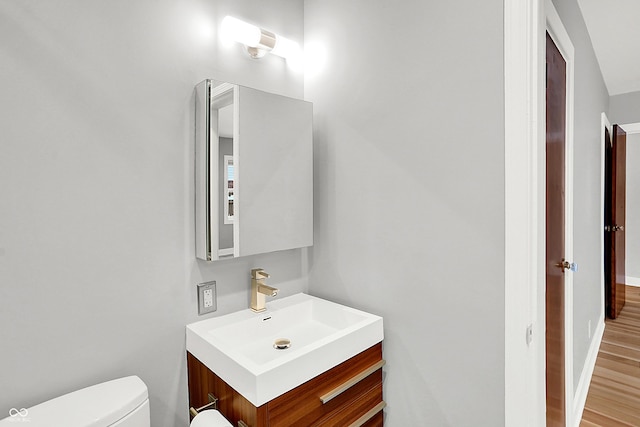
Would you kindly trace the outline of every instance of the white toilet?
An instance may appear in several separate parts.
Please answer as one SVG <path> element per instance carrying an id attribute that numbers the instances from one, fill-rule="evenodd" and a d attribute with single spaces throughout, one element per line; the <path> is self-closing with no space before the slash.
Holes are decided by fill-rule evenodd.
<path id="1" fill-rule="evenodd" d="M 0 427 L 22 425 L 33 427 L 150 427 L 150 416 L 147 386 L 138 376 L 129 376 L 88 387 L 50 400 L 27 409 L 23 408 L 12 408 L 8 417 L 0 421 Z"/>
<path id="2" fill-rule="evenodd" d="M 129 376 L 88 387 L 50 400 L 27 409 L 23 408 L 12 408 L 9 413 L 9 417 L 0 420 L 0 427 L 23 425 L 31 427 L 150 427 L 150 413 L 147 386 L 138 376 Z M 191 427 L 233 427 L 217 410 L 206 410 L 197 415 L 191 423 Z"/>

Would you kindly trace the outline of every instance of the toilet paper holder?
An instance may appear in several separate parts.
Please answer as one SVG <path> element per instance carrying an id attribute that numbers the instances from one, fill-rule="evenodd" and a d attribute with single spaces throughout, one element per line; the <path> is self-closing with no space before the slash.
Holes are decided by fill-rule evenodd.
<path id="1" fill-rule="evenodd" d="M 192 416 L 195 417 L 199 412 L 210 409 L 217 409 L 218 398 L 213 395 L 212 393 L 208 393 L 208 395 L 209 403 L 203 406 L 198 408 L 190 407 L 189 411 Z"/>

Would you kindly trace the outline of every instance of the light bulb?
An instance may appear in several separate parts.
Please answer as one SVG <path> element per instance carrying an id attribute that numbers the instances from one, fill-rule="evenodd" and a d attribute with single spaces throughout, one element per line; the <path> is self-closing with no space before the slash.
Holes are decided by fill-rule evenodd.
<path id="1" fill-rule="evenodd" d="M 302 61 L 302 50 L 297 42 L 273 33 L 238 19 L 227 15 L 222 21 L 221 26 L 221 37 L 226 41 L 233 41 L 241 43 L 245 45 L 249 54 L 254 58 L 259 58 L 270 52 L 283 58 L 293 63 Z"/>
<path id="2" fill-rule="evenodd" d="M 276 42 L 274 48 L 270 51 L 274 54 L 284 58 L 293 58 L 299 56 L 301 52 L 299 44 L 296 42 L 276 34 Z"/>
<path id="3" fill-rule="evenodd" d="M 261 37 L 261 32 L 260 28 L 230 16 L 226 16 L 222 21 L 221 28 L 221 35 L 224 39 L 238 42 L 251 47 L 256 47 L 259 45 Z"/>

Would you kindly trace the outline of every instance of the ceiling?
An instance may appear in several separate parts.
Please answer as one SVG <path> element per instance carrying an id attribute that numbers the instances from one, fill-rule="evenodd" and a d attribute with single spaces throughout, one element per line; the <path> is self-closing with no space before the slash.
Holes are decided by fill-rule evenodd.
<path id="1" fill-rule="evenodd" d="M 610 96 L 631 92 L 640 91 L 640 0 L 578 0 L 605 82 Z"/>

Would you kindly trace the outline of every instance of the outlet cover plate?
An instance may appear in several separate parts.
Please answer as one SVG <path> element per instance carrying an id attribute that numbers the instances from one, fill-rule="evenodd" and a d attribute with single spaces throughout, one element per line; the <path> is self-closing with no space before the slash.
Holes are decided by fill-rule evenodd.
<path id="1" fill-rule="evenodd" d="M 201 283 L 197 285 L 198 293 L 198 315 L 202 315 L 217 311 L 217 302 L 216 285 L 216 281 L 211 281 L 209 282 Z"/>

